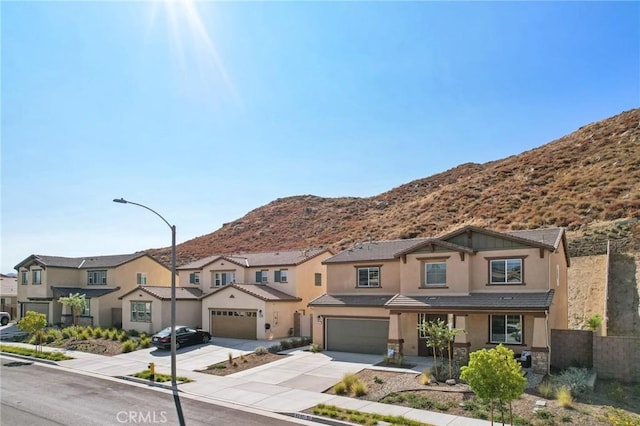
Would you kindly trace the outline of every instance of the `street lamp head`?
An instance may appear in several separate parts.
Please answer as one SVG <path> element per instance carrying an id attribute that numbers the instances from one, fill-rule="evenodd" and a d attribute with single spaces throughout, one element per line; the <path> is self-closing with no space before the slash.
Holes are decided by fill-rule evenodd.
<path id="1" fill-rule="evenodd" d="M 126 204 L 129 202 L 123 198 L 119 198 L 121 199 L 113 199 L 113 202 L 119 203 Z"/>

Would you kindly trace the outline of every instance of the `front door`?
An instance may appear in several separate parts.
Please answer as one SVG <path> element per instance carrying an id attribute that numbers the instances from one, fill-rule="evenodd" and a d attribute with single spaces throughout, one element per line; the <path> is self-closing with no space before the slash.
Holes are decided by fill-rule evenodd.
<path id="1" fill-rule="evenodd" d="M 422 331 L 418 331 L 418 356 L 433 356 L 433 348 L 427 346 L 426 342 L 427 342 L 426 336 Z M 440 319 L 447 324 L 448 318 L 447 314 L 434 314 L 418 313 L 418 326 L 424 322 L 428 322 Z M 440 355 L 439 351 L 437 354 Z"/>

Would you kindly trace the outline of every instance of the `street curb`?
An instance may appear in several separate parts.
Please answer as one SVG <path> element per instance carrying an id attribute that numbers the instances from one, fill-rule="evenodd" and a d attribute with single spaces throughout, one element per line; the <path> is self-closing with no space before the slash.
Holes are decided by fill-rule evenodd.
<path id="1" fill-rule="evenodd" d="M 157 382 L 153 382 L 149 380 L 137 378 L 138 377 L 126 376 L 110 376 L 122 380 L 135 382 L 137 383 L 147 385 L 151 387 L 156 387 L 161 388 L 167 390 L 173 390 L 172 386 Z"/>
<path id="2" fill-rule="evenodd" d="M 19 359 L 28 360 L 34 362 L 42 363 L 51 365 L 60 366 L 57 362 L 58 361 L 54 361 L 33 357 L 27 356 L 5 352 L 0 352 L 0 356 L 4 356 L 17 358 Z"/>

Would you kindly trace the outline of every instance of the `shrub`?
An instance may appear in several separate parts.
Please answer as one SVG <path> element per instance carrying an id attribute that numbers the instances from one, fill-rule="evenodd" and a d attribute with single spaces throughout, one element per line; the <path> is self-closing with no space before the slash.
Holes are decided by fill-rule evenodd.
<path id="1" fill-rule="evenodd" d="M 139 332 L 137 330 L 133 329 L 132 329 L 128 331 L 128 335 L 132 337 L 137 337 L 139 336 Z"/>
<path id="2" fill-rule="evenodd" d="M 382 384 L 383 382 L 383 380 L 377 376 L 374 376 L 374 383 L 378 384 Z"/>
<path id="3" fill-rule="evenodd" d="M 612 382 L 614 383 L 609 384 L 607 390 L 607 396 L 612 400 L 616 402 L 625 402 L 627 398 L 627 394 L 621 384 L 617 382 Z"/>
<path id="4" fill-rule="evenodd" d="M 561 422 L 564 423 L 570 423 L 572 422 L 572 418 L 571 416 L 567 414 L 563 414 L 561 417 Z"/>
<path id="5" fill-rule="evenodd" d="M 540 409 L 534 412 L 537 418 L 542 419 L 550 419 L 554 416 L 553 415 L 550 411 L 544 409 Z"/>
<path id="6" fill-rule="evenodd" d="M 128 341 L 129 339 L 129 337 L 125 331 L 123 331 L 118 334 L 118 340 L 123 343 Z"/>
<path id="7" fill-rule="evenodd" d="M 268 351 L 271 353 L 276 354 L 282 350 L 280 345 L 273 345 L 268 348 Z"/>
<path id="8" fill-rule="evenodd" d="M 136 349 L 136 345 L 134 341 L 132 340 L 126 340 L 121 346 L 121 350 L 123 353 L 127 353 L 132 351 Z"/>
<path id="9" fill-rule="evenodd" d="M 357 397 L 363 396 L 367 394 L 367 389 L 368 391 L 366 384 L 359 380 L 355 380 L 357 381 L 352 384 L 352 390 Z"/>
<path id="10" fill-rule="evenodd" d="M 139 343 L 139 347 L 142 348 L 149 348 L 151 345 L 151 339 L 148 337 L 144 337 L 140 339 Z"/>
<path id="11" fill-rule="evenodd" d="M 354 373 L 345 373 L 343 376 L 342 381 L 345 385 L 347 392 L 351 392 L 353 388 L 353 386 L 358 380 L 358 376 Z"/>
<path id="12" fill-rule="evenodd" d="M 425 375 L 423 372 L 420 376 L 420 383 L 424 385 L 428 385 L 432 382 L 431 381 L 430 375 Z"/>
<path id="13" fill-rule="evenodd" d="M 561 386 L 556 392 L 556 397 L 560 406 L 564 407 L 562 408 L 567 408 L 572 406 L 573 400 L 571 393 L 571 391 L 568 387 L 564 386 Z"/>
<path id="14" fill-rule="evenodd" d="M 87 340 L 91 337 L 87 331 L 85 330 L 84 330 L 79 333 L 78 332 L 77 338 L 80 340 Z"/>
<path id="15" fill-rule="evenodd" d="M 587 390 L 589 380 L 592 372 L 586 368 L 569 367 L 560 374 L 557 379 L 558 386 L 564 386 L 568 387 L 572 394 L 580 394 Z"/>
<path id="16" fill-rule="evenodd" d="M 553 386 L 550 381 L 546 380 L 545 380 L 538 385 L 538 390 L 539 392 L 544 398 L 549 399 L 552 397 L 553 393 Z"/>
<path id="17" fill-rule="evenodd" d="M 312 341 L 310 337 L 306 336 L 302 338 L 302 341 L 301 346 L 306 346 L 310 344 L 311 344 Z"/>
<path id="18" fill-rule="evenodd" d="M 113 341 L 115 341 L 119 340 L 118 332 L 116 330 L 113 330 L 109 331 L 109 339 Z"/>
<path id="19" fill-rule="evenodd" d="M 281 350 L 286 350 L 290 349 L 294 347 L 292 342 L 289 340 L 284 340 L 280 342 L 280 347 L 283 349 Z"/>
<path id="20" fill-rule="evenodd" d="M 233 356 L 231 352 L 229 352 L 228 355 L 228 363 L 231 364 L 233 363 Z"/>
<path id="21" fill-rule="evenodd" d="M 68 339 L 72 337 L 73 335 L 72 329 L 70 328 L 66 328 L 61 331 L 61 335 L 63 339 Z"/>
<path id="22" fill-rule="evenodd" d="M 341 381 L 335 385 L 334 384 L 333 390 L 336 395 L 342 395 L 346 393 L 347 389 L 345 383 Z"/>
<path id="23" fill-rule="evenodd" d="M 254 353 L 257 355 L 264 355 L 268 353 L 269 352 L 266 347 L 262 346 L 259 346 L 255 348 Z"/>
<path id="24" fill-rule="evenodd" d="M 322 348 L 318 345 L 316 344 L 311 344 L 309 350 L 309 351 L 313 353 L 317 353 L 322 352 Z"/>
<path id="25" fill-rule="evenodd" d="M 100 327 L 93 329 L 93 334 L 95 338 L 102 338 L 104 334 L 104 332 Z"/>

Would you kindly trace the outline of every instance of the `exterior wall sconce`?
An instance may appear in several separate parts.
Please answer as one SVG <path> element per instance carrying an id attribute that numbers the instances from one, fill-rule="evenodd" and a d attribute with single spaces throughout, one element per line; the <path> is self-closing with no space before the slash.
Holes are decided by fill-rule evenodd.
<path id="1" fill-rule="evenodd" d="M 322 323 L 322 316 L 320 315 L 317 316 L 317 321 L 318 323 Z"/>
<path id="2" fill-rule="evenodd" d="M 262 310 L 260 310 L 259 309 L 258 314 L 261 319 L 263 317 L 263 313 Z"/>

